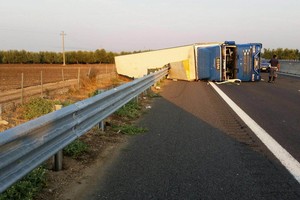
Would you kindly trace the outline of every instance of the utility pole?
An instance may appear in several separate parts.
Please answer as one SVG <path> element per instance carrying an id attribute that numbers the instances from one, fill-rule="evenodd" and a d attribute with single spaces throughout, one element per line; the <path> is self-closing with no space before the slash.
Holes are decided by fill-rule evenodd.
<path id="1" fill-rule="evenodd" d="M 64 41 L 64 36 L 66 35 L 63 30 L 61 34 L 60 34 L 62 37 L 62 46 L 63 60 L 63 66 L 67 65 L 65 63 L 65 54 Z"/>

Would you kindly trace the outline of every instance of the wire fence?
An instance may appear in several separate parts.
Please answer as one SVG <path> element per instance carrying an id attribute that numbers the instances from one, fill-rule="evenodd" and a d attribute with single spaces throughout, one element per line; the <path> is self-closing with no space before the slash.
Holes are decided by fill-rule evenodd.
<path id="1" fill-rule="evenodd" d="M 51 93 L 65 93 L 71 88 L 80 88 L 82 78 L 94 78 L 104 84 L 106 80 L 116 76 L 116 72 L 115 65 L 107 64 L 102 64 L 100 65 L 76 65 L 63 67 L 60 65 L 0 65 L 0 109 L 5 109 L 13 107 L 18 104 L 21 104 L 32 97 L 38 96 L 42 97 L 47 96 Z"/>
<path id="2" fill-rule="evenodd" d="M 104 64 L 82 65 L 69 65 L 65 66 L 59 65 L 44 65 L 10 64 L 11 65 L 2 64 L 0 67 L 0 92 L 11 90 L 24 88 L 32 86 L 35 86 L 69 80 L 74 79 L 79 79 L 83 77 L 95 77 L 100 74 L 107 74 L 116 71 L 114 64 Z"/>

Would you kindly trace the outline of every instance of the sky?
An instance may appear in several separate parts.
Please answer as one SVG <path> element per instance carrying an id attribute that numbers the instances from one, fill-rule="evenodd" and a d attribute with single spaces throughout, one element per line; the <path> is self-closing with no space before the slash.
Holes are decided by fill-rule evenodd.
<path id="1" fill-rule="evenodd" d="M 52 51 L 57 52 L 62 51 L 62 30 L 66 34 L 64 38 L 65 51 L 94 51 L 98 49 L 103 49 L 114 52 L 148 50 L 160 49 L 205 42 L 221 42 L 229 40 L 238 43 L 258 42 L 263 44 L 263 48 L 272 49 L 281 48 L 300 49 L 300 0 L 191 0 L 8 0 L 0 0 L 0 50 L 23 50 L 36 52 L 43 51 Z"/>

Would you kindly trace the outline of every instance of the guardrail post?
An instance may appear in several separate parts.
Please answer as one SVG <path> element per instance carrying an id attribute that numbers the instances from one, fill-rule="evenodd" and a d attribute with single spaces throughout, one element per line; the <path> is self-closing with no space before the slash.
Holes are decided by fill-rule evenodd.
<path id="1" fill-rule="evenodd" d="M 62 170 L 63 156 L 63 151 L 61 150 L 57 152 L 54 156 L 54 169 L 55 171 L 59 171 Z"/>
<path id="2" fill-rule="evenodd" d="M 139 96 L 138 94 L 135 98 L 136 103 L 138 104 L 139 102 Z"/>
<path id="3" fill-rule="evenodd" d="M 59 171 L 62 170 L 63 160 L 63 150 L 59 150 L 54 156 L 54 165 L 53 167 L 55 171 Z M 62 105 L 55 105 L 54 109 L 55 111 L 61 109 L 62 107 Z"/>
<path id="4" fill-rule="evenodd" d="M 152 90 L 151 89 L 151 88 L 152 87 L 148 88 L 143 92 L 144 96 L 147 96 L 148 95 L 148 91 Z"/>
<path id="5" fill-rule="evenodd" d="M 98 126 L 101 130 L 103 133 L 105 130 L 105 122 L 103 119 L 98 125 Z"/>

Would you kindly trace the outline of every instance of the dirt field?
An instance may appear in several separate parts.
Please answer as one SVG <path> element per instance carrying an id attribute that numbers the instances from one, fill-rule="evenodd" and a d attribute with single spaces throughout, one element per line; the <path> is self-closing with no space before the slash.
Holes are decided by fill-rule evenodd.
<path id="1" fill-rule="evenodd" d="M 20 89 L 22 84 L 23 84 L 23 87 L 26 87 L 44 84 L 48 83 L 52 83 L 62 81 L 73 79 L 78 79 L 78 76 L 83 77 L 90 76 L 88 77 L 94 76 L 97 74 L 105 74 L 116 71 L 114 64 L 104 64 L 68 65 L 64 66 L 56 64 L 4 64 L 0 64 L 0 91 L 3 91 L 15 89 Z M 23 83 L 22 81 L 22 73 L 23 75 Z"/>

